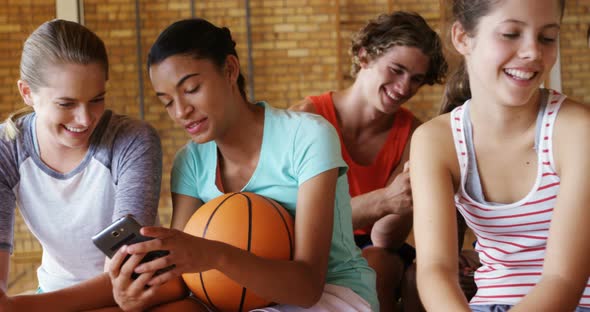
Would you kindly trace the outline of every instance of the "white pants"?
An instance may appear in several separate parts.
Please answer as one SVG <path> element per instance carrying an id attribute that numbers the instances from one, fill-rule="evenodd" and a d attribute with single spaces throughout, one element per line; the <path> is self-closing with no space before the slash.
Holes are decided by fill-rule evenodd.
<path id="1" fill-rule="evenodd" d="M 330 284 L 325 284 L 324 291 L 319 301 L 313 306 L 309 308 L 303 308 L 298 306 L 288 305 L 277 305 L 269 307 L 252 310 L 251 312 L 336 312 L 370 312 L 372 311 L 369 303 L 364 299 L 349 288 Z"/>

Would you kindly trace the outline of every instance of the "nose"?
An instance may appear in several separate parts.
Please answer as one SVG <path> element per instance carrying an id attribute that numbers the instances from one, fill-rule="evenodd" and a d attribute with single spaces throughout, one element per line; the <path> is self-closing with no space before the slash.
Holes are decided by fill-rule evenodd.
<path id="1" fill-rule="evenodd" d="M 397 82 L 394 87 L 396 92 L 402 96 L 406 98 L 410 91 L 410 89 L 411 83 L 409 75 L 406 75 Z"/>
<path id="2" fill-rule="evenodd" d="M 76 113 L 76 120 L 80 125 L 85 126 L 89 126 L 92 122 L 92 113 L 88 106 L 86 105 L 79 105 L 79 108 Z"/>
<path id="3" fill-rule="evenodd" d="M 537 60 L 541 58 L 542 57 L 542 53 L 541 44 L 537 39 L 538 38 L 526 38 L 528 39 L 524 40 L 519 50 L 519 57 L 523 59 L 532 60 Z"/>
<path id="4" fill-rule="evenodd" d="M 189 115 L 192 110 L 192 106 L 188 104 L 180 97 L 175 101 L 174 106 L 174 116 L 178 119 L 185 119 L 185 117 Z"/>

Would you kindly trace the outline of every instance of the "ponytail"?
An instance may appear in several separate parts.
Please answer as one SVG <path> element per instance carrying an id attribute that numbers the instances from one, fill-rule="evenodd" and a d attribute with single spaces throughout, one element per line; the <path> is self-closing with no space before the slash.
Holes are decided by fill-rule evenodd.
<path id="1" fill-rule="evenodd" d="M 468 73 L 466 69 L 466 65 L 463 58 L 459 63 L 447 82 L 445 89 L 445 91 L 441 105 L 440 114 L 444 114 L 450 112 L 455 108 L 462 105 L 466 101 L 471 98 L 471 91 L 470 89 Z"/>
<path id="2" fill-rule="evenodd" d="M 5 127 L 4 128 L 3 139 L 9 141 L 13 140 L 18 136 L 20 132 L 16 124 L 16 122 L 19 118 L 23 116 L 31 113 L 34 111 L 32 107 L 26 106 L 9 115 L 9 116 L 4 122 Z"/>

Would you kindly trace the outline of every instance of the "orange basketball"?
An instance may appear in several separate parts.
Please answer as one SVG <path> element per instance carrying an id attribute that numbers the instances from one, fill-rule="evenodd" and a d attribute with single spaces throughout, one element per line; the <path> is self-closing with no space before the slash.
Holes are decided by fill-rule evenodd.
<path id="1" fill-rule="evenodd" d="M 186 225 L 184 231 L 192 235 L 222 242 L 247 250 L 261 257 L 285 260 L 293 258 L 294 246 L 294 224 L 293 219 L 286 209 L 273 200 L 253 193 L 241 192 L 225 194 L 204 204 L 195 212 Z M 212 308 L 221 311 L 248 311 L 255 308 L 267 306 L 271 303 L 238 284 L 217 270 L 210 270 L 199 273 L 189 273 L 181 275 L 186 284 L 197 297 Z"/>

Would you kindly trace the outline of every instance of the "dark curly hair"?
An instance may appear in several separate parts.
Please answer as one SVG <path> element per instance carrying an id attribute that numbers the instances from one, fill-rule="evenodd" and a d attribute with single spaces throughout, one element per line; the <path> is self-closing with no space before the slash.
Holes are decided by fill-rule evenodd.
<path id="1" fill-rule="evenodd" d="M 350 52 L 352 60 L 351 74 L 354 78 L 360 69 L 360 62 L 359 53 L 361 49 L 365 50 L 369 58 L 367 61 L 374 60 L 383 54 L 390 48 L 394 46 L 402 46 L 415 47 L 422 51 L 430 60 L 428 70 L 425 76 L 424 83 L 430 85 L 437 83 L 442 83 L 446 74 L 448 66 L 445 60 L 442 49 L 442 42 L 439 36 L 418 13 L 398 11 L 390 14 L 383 14 L 371 20 L 357 33 L 353 36 Z"/>

